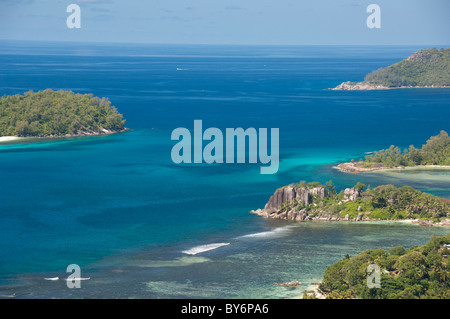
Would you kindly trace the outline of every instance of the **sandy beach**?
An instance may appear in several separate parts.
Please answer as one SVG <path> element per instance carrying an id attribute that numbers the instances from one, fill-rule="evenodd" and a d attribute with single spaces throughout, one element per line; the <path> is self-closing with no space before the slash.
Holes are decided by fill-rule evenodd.
<path id="1" fill-rule="evenodd" d="M 26 140 L 27 144 L 28 142 L 32 142 L 41 141 L 47 139 L 55 139 L 79 137 L 92 136 L 99 136 L 108 135 L 126 132 L 130 130 L 128 128 L 124 128 L 124 129 L 116 131 L 114 131 L 103 129 L 102 132 L 81 132 L 78 134 L 68 134 L 61 136 L 48 136 L 40 137 L 34 136 L 26 137 L 8 136 L 4 136 L 0 137 L 0 144 L 3 143 L 21 140 Z"/>
<path id="2" fill-rule="evenodd" d="M 1 137 L 0 138 L 0 143 L 5 142 L 17 140 L 22 138 L 21 137 L 13 136 L 3 136 Z"/>
<path id="3" fill-rule="evenodd" d="M 432 169 L 450 169 L 450 165 L 424 165 L 408 166 L 404 167 L 400 166 L 396 167 L 385 167 L 381 164 L 377 163 L 371 163 L 372 167 L 368 168 L 364 167 L 361 167 L 362 162 L 348 162 L 346 163 L 342 163 L 336 166 L 336 168 L 344 172 L 351 173 L 360 173 L 367 172 L 395 170 L 409 170 Z"/>

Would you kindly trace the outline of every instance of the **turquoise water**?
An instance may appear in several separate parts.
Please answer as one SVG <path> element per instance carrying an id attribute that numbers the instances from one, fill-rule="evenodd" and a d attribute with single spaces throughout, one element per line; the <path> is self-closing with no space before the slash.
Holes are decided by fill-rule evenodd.
<path id="1" fill-rule="evenodd" d="M 124 116 L 131 131 L 109 136 L 48 140 L 31 143 L 0 145 L 0 292 L 25 297 L 175 297 L 296 297 L 299 291 L 273 285 L 274 282 L 297 280 L 307 283 L 318 281 L 326 266 L 348 254 L 355 254 L 365 249 L 400 245 L 411 246 L 425 243 L 433 233 L 444 234 L 448 229 L 399 224 L 304 223 L 300 225 L 270 222 L 248 213 L 251 209 L 262 208 L 277 187 L 300 180 L 325 182 L 332 178 L 338 188 L 353 186 L 359 179 L 372 186 L 385 183 L 413 186 L 450 199 L 450 176 L 444 171 L 414 173 L 353 175 L 341 173 L 332 167 L 336 164 L 391 145 L 407 146 L 413 144 L 419 147 L 431 136 L 448 129 L 450 90 L 444 89 L 343 92 L 327 90 L 346 80 L 359 81 L 371 70 L 399 61 L 418 49 L 414 47 L 309 47 L 181 46 L 136 45 L 125 48 L 112 45 L 57 45 L 50 43 L 1 42 L 0 51 L 0 94 L 13 94 L 48 88 L 62 89 L 108 97 Z M 276 175 L 259 175 L 260 164 L 176 165 L 170 159 L 172 129 L 182 126 L 192 129 L 194 119 L 202 119 L 204 127 L 280 128 L 280 169 Z M 68 290 L 64 282 L 43 281 L 43 277 L 66 277 L 65 268 L 74 262 L 92 279 L 83 283 L 83 289 Z M 184 252 L 218 242 L 226 245 L 192 255 Z"/>

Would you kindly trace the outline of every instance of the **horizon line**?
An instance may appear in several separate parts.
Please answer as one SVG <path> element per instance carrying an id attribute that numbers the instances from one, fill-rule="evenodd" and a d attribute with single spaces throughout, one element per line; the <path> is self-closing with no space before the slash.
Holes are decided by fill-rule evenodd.
<path id="1" fill-rule="evenodd" d="M 374 46 L 372 47 L 381 46 L 395 46 L 399 47 L 412 46 L 420 46 L 422 47 L 427 46 L 431 46 L 450 47 L 450 44 L 366 44 L 299 44 L 275 44 L 253 43 L 249 44 L 237 43 L 175 43 L 153 42 L 131 42 L 121 41 L 117 42 L 107 41 L 80 41 L 76 40 L 72 41 L 64 40 L 46 40 L 12 39 L 1 39 L 0 37 L 0 41 L 25 42 L 52 43 L 69 43 L 78 44 L 76 43 L 85 44 L 112 44 L 143 45 L 182 45 L 205 46 L 273 46 Z"/>

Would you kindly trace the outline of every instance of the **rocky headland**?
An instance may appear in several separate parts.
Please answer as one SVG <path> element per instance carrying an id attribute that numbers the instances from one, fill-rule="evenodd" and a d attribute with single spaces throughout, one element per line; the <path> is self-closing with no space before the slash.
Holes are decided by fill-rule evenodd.
<path id="1" fill-rule="evenodd" d="M 332 89 L 334 90 L 342 90 L 346 91 L 359 90 L 379 90 L 396 89 L 419 88 L 450 88 L 450 48 L 437 49 L 433 48 L 418 51 L 412 54 L 407 58 L 390 66 L 376 70 L 365 76 L 364 81 L 360 82 L 353 82 L 347 81 Z"/>
<path id="2" fill-rule="evenodd" d="M 364 82 L 354 82 L 348 81 L 342 83 L 334 88 L 331 89 L 334 90 L 344 90 L 348 91 L 359 90 L 386 90 L 391 88 L 382 85 L 378 85 Z"/>
<path id="3" fill-rule="evenodd" d="M 364 82 L 354 82 L 348 81 L 340 84 L 331 90 L 355 91 L 383 90 L 398 89 L 424 88 L 450 88 L 450 86 L 431 85 L 427 86 L 415 86 L 411 85 L 405 86 L 397 86 L 389 87 L 384 85 L 371 83 L 363 81 Z"/>
<path id="4" fill-rule="evenodd" d="M 325 188 L 319 187 L 310 189 L 307 187 L 301 187 L 287 186 L 277 189 L 276 191 L 270 198 L 263 209 L 252 210 L 251 213 L 267 218 L 281 219 L 297 221 L 318 220 L 324 220 L 329 221 L 334 220 L 355 221 L 370 220 L 363 213 L 359 213 L 355 218 L 351 218 L 348 214 L 342 218 L 334 214 L 329 214 L 319 209 L 313 209 L 318 212 L 310 215 L 306 208 L 300 209 L 294 209 L 287 210 L 286 207 L 292 204 L 299 204 L 306 207 L 307 206 L 318 207 L 318 204 L 314 203 L 315 199 L 325 199 L 329 193 Z M 361 194 L 361 190 L 354 188 L 346 188 L 344 191 L 344 199 L 340 201 L 341 204 L 356 200 Z"/>
<path id="5" fill-rule="evenodd" d="M 362 191 L 365 185 L 360 186 L 344 189 L 339 195 L 325 187 L 301 187 L 290 185 L 277 189 L 266 204 L 264 208 L 250 211 L 252 213 L 267 218 L 289 220 L 298 222 L 311 221 L 351 221 L 355 222 L 389 220 L 405 221 L 426 226 L 440 225 L 445 226 L 450 226 L 450 211 L 450 203 L 435 196 L 417 191 L 407 187 L 397 189 L 391 185 L 383 185 L 373 190 Z M 420 205 L 425 199 L 429 205 L 433 205 L 433 211 L 428 216 Z M 415 209 L 419 214 L 408 213 L 404 215 L 400 213 L 392 214 L 386 213 L 395 208 L 406 213 Z M 417 196 L 417 199 L 412 199 L 408 202 L 402 202 L 399 198 L 406 194 L 410 196 Z M 419 198 L 424 193 L 424 199 Z M 430 218 L 440 216 L 441 218 Z M 433 199 L 433 203 L 428 202 Z"/>

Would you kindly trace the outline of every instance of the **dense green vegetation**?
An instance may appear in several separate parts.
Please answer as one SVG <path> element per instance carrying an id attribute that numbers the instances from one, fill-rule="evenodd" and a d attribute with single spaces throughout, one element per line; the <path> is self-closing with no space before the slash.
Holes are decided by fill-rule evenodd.
<path id="1" fill-rule="evenodd" d="M 387 251 L 381 249 L 367 250 L 354 257 L 345 256 L 346 258 L 328 267 L 325 272 L 323 280 L 318 289 L 330 298 L 336 299 L 349 298 L 372 299 L 416 299 L 421 298 L 450 299 L 450 266 L 448 262 L 449 248 L 445 245 L 450 243 L 450 234 L 443 236 L 433 236 L 427 244 L 419 247 L 413 247 L 407 250 L 401 246 L 395 247 Z M 369 264 L 377 264 L 380 268 L 380 288 L 368 288 L 367 279 L 369 275 L 366 271 Z"/>
<path id="2" fill-rule="evenodd" d="M 388 87 L 413 86 L 450 86 L 450 48 L 444 49 L 427 49 L 416 52 L 406 59 L 387 67 L 376 70 L 366 76 L 364 82 L 372 84 L 381 85 Z"/>
<path id="3" fill-rule="evenodd" d="M 439 135 L 430 137 L 426 144 L 422 146 L 422 149 L 417 149 L 412 145 L 407 149 L 401 150 L 400 148 L 392 145 L 389 149 L 378 151 L 371 155 L 366 156 L 364 163 L 361 163 L 361 167 L 371 168 L 371 163 L 382 163 L 384 167 L 406 166 L 423 165 L 450 165 L 450 138 L 446 131 L 441 131 Z"/>
<path id="4" fill-rule="evenodd" d="M 327 182 L 325 186 L 319 183 L 307 183 L 303 181 L 299 183 L 290 185 L 296 187 L 304 187 L 313 188 L 321 187 L 326 190 L 324 199 L 317 195 L 313 196 L 311 203 L 306 204 L 302 201 L 295 199 L 291 202 L 286 202 L 281 205 L 281 212 L 287 212 L 291 210 L 299 211 L 303 210 L 311 216 L 317 215 L 344 218 L 347 214 L 350 219 L 360 216 L 362 220 L 366 218 L 371 219 L 387 220 L 394 219 L 428 219 L 436 222 L 450 217 L 450 203 L 430 194 L 419 191 L 409 186 L 405 186 L 398 188 L 392 185 L 382 185 L 372 189 L 366 187 L 366 185 L 359 182 L 354 186 L 353 191 L 359 190 L 359 194 L 354 200 L 350 200 L 343 192 L 337 193 L 332 181 Z"/>
<path id="5" fill-rule="evenodd" d="M 47 90 L 36 92 L 31 91 L 27 92 L 23 95 L 16 95 L 4 96 L 0 98 L 0 136 L 19 136 L 23 137 L 36 136 L 42 137 L 47 136 L 82 135 L 104 133 L 104 130 L 113 131 L 119 131 L 124 129 L 125 121 L 108 99 L 95 97 L 91 94 L 75 94 L 70 91 L 54 91 L 48 88 Z"/>

